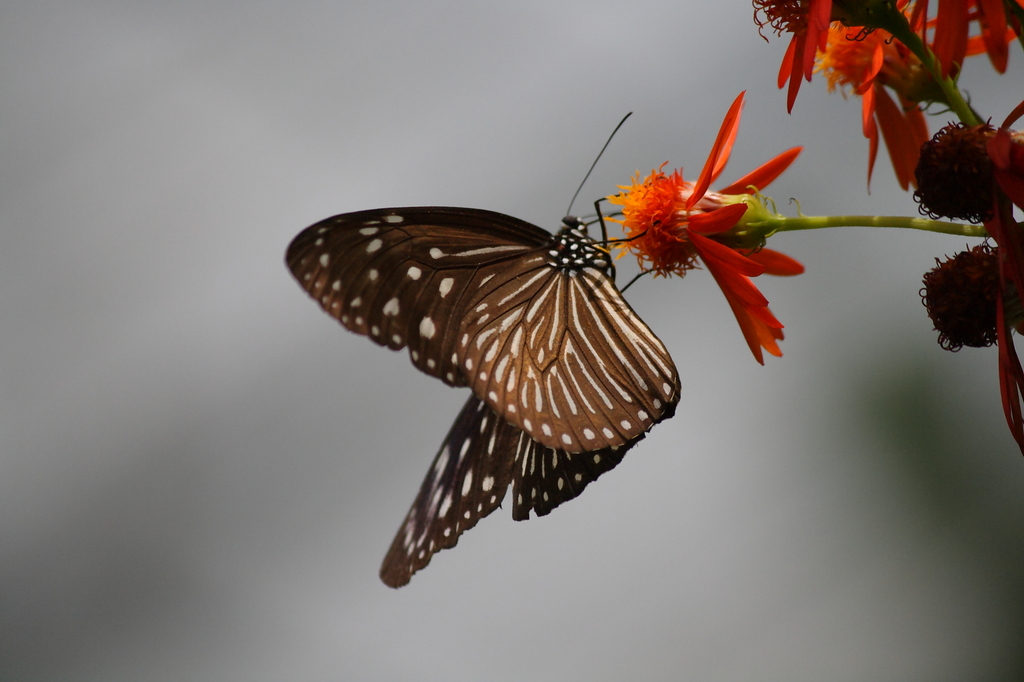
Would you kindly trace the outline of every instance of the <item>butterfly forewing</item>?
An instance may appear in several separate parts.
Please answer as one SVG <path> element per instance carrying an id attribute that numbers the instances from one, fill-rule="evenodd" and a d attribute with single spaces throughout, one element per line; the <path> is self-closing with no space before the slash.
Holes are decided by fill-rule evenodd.
<path id="1" fill-rule="evenodd" d="M 380 575 L 383 582 L 392 587 L 399 587 L 408 583 L 413 574 L 426 566 L 437 551 L 455 546 L 460 535 L 500 506 L 511 482 L 513 495 L 512 515 L 515 520 L 526 520 L 532 510 L 539 516 L 546 515 L 559 505 L 579 495 L 588 484 L 618 464 L 630 446 L 576 454 L 544 447 L 492 412 L 485 402 L 472 395 L 455 421 L 431 466 L 412 506 L 394 539 L 381 567 Z"/>
<path id="2" fill-rule="evenodd" d="M 671 413 L 679 395 L 678 376 L 667 350 L 628 305 L 605 272 L 595 266 L 567 269 L 551 265 L 559 256 L 532 253 L 522 258 L 520 276 L 500 281 L 489 289 L 469 286 L 468 295 L 472 296 L 454 359 L 460 361 L 466 383 L 495 410 L 545 446 L 575 453 L 628 444 Z"/>
<path id="3" fill-rule="evenodd" d="M 427 207 L 372 210 L 334 216 L 303 230 L 289 246 L 286 257 L 289 268 L 306 291 L 329 313 L 349 329 L 395 350 L 408 346 L 413 363 L 423 371 L 455 386 L 466 384 L 452 359 L 467 292 L 481 264 L 501 264 L 545 245 L 552 236 L 541 229 L 508 216 L 483 210 Z"/>

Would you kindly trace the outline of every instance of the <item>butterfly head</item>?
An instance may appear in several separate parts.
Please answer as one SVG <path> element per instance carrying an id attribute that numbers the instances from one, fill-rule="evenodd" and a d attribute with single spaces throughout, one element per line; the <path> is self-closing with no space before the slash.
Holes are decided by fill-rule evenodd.
<path id="1" fill-rule="evenodd" d="M 584 235 L 588 234 L 586 222 L 578 217 L 570 215 L 568 215 L 562 218 L 562 231 L 573 230 L 579 231 Z"/>
<path id="2" fill-rule="evenodd" d="M 614 266 L 608 250 L 588 235 L 586 222 L 574 216 L 567 216 L 562 219 L 562 229 L 553 237 L 550 254 L 554 260 L 551 265 L 566 271 L 577 271 L 586 268 L 597 268 L 614 279 Z"/>

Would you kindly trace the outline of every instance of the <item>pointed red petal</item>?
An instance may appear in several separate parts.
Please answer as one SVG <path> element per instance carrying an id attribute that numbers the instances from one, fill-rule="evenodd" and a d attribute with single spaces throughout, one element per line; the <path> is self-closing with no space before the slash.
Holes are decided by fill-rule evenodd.
<path id="1" fill-rule="evenodd" d="M 758 362 L 763 365 L 764 363 L 762 348 L 777 357 L 781 357 L 782 353 L 777 344 L 776 340 L 782 340 L 784 336 L 781 324 L 774 327 L 751 315 L 751 311 L 733 296 L 727 289 L 723 288 L 722 290 L 732 310 L 750 350 Z M 765 306 L 764 311 L 771 315 Z"/>
<path id="2" fill-rule="evenodd" d="M 997 298 L 997 321 L 999 356 L 998 364 L 1001 399 L 1007 424 L 1013 437 L 1024 455 L 1024 419 L 1021 408 L 1021 395 L 1024 384 L 1024 373 L 1013 343 L 1011 332 L 1006 322 L 1002 296 Z"/>
<path id="3" fill-rule="evenodd" d="M 803 76 L 809 83 L 812 76 L 815 58 L 817 50 L 825 50 L 827 46 L 827 38 L 831 15 L 832 0 L 811 0 L 808 17 L 807 36 L 802 56 Z"/>
<path id="4" fill-rule="evenodd" d="M 702 260 L 709 265 L 722 268 L 746 277 L 758 276 L 764 272 L 763 266 L 753 261 L 732 249 L 722 244 L 692 231 L 689 235 L 691 243 L 697 251 Z M 756 301 L 763 305 L 768 301 L 761 302 L 759 299 L 746 297 L 745 300 Z M 750 283 L 751 288 L 757 289 Z"/>
<path id="5" fill-rule="evenodd" d="M 802 151 L 803 147 L 794 147 L 780 154 L 725 188 L 717 191 L 722 194 L 732 194 L 751 193 L 750 186 L 756 187 L 759 192 L 765 188 L 788 168 Z"/>
<path id="6" fill-rule="evenodd" d="M 966 52 L 968 15 L 968 0 L 939 0 L 936 20 L 936 24 L 932 48 L 940 64 L 943 75 L 949 77 L 953 64 L 962 64 Z"/>
<path id="7" fill-rule="evenodd" d="M 1003 123 L 1001 128 L 1007 128 L 1012 125 L 1022 116 L 1024 116 L 1024 101 L 1021 101 L 1011 112 Z"/>
<path id="8" fill-rule="evenodd" d="M 865 135 L 869 140 L 869 152 L 868 167 L 867 182 L 869 190 L 873 172 L 873 168 L 877 157 L 878 145 L 878 132 L 873 117 L 870 121 L 869 129 L 865 131 Z"/>
<path id="9" fill-rule="evenodd" d="M 787 56 L 790 60 L 789 86 L 787 94 L 787 111 L 791 113 L 802 82 L 802 78 L 801 74 L 802 68 L 801 62 L 795 56 L 798 52 L 802 53 L 806 37 L 805 33 L 793 38 Z"/>
<path id="10" fill-rule="evenodd" d="M 994 168 L 993 174 L 999 186 L 1013 204 L 1024 210 L 1024 177 Z"/>
<path id="11" fill-rule="evenodd" d="M 747 206 L 741 203 L 728 205 L 715 210 L 703 213 L 694 213 L 688 217 L 689 229 L 692 233 L 709 234 L 715 234 L 729 230 L 740 220 L 747 210 Z"/>
<path id="12" fill-rule="evenodd" d="M 723 121 L 715 142 L 698 179 L 686 204 L 686 208 L 690 209 L 703 197 L 711 183 L 716 168 L 724 167 L 731 150 L 731 143 L 735 138 L 745 94 L 745 90 L 734 100 Z M 719 161 L 724 156 L 723 161 Z"/>
<path id="13" fill-rule="evenodd" d="M 906 191 L 911 184 L 916 184 L 914 174 L 919 154 L 919 146 L 915 145 L 914 131 L 903 114 L 890 97 L 883 87 L 879 86 L 874 89 L 876 93 L 876 104 L 875 109 L 876 117 L 888 150 L 897 179 L 902 189 Z"/>
<path id="14" fill-rule="evenodd" d="M 871 65 L 869 69 L 862 78 L 862 82 L 856 90 L 856 94 L 863 95 L 873 87 L 875 78 L 881 70 L 884 63 L 884 51 L 882 43 L 877 43 L 873 51 Z"/>
<path id="15" fill-rule="evenodd" d="M 764 267 L 764 274 L 779 276 L 792 276 L 803 274 L 805 269 L 801 263 L 786 255 L 768 248 L 763 248 L 760 250 L 750 254 L 747 257 Z"/>
<path id="16" fill-rule="evenodd" d="M 797 37 L 794 35 L 788 47 L 781 64 L 777 79 L 777 88 L 782 89 L 791 76 L 793 63 L 795 57 Z"/>
<path id="17" fill-rule="evenodd" d="M 1005 73 L 1008 60 L 1008 42 L 1010 38 L 1007 31 L 1007 20 L 1002 0 L 977 0 L 976 4 L 980 14 L 979 18 L 982 28 L 982 38 L 984 42 L 986 51 L 994 68 L 1000 73 Z"/>

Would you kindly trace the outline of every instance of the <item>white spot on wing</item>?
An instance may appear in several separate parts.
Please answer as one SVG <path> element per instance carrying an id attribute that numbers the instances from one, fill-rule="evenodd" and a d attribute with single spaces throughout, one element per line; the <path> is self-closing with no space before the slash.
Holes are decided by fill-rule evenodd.
<path id="1" fill-rule="evenodd" d="M 415 266 L 410 266 L 407 272 L 407 276 L 411 279 L 416 280 L 420 279 L 422 274 L 422 270 Z"/>
<path id="2" fill-rule="evenodd" d="M 439 285 L 439 292 L 441 297 L 444 298 L 451 290 L 453 286 L 454 282 L 454 278 L 443 278 Z"/>
<path id="3" fill-rule="evenodd" d="M 437 331 L 433 320 L 429 317 L 424 317 L 421 321 L 419 327 L 420 334 L 427 339 L 432 339 Z"/>
<path id="4" fill-rule="evenodd" d="M 445 255 L 439 248 L 435 247 L 430 249 L 429 254 L 433 259 L 439 259 Z"/>
<path id="5" fill-rule="evenodd" d="M 392 223 L 400 223 L 404 221 L 404 217 L 400 215 L 396 215 L 392 214 L 393 215 L 387 215 L 383 218 L 385 222 Z"/>
<path id="6" fill-rule="evenodd" d="M 366 236 L 370 236 L 379 232 L 379 228 L 375 227 L 364 227 L 359 230 L 359 234 Z"/>
<path id="7" fill-rule="evenodd" d="M 387 316 L 396 316 L 399 312 L 399 300 L 397 297 L 391 299 L 387 302 L 383 308 L 383 314 Z"/>
<path id="8" fill-rule="evenodd" d="M 330 260 L 329 254 L 325 253 L 320 256 L 319 261 L 322 267 L 327 267 Z"/>
<path id="9" fill-rule="evenodd" d="M 380 249 L 382 245 L 382 240 L 378 238 L 370 241 L 368 244 L 366 249 L 367 253 L 373 253 Z"/>

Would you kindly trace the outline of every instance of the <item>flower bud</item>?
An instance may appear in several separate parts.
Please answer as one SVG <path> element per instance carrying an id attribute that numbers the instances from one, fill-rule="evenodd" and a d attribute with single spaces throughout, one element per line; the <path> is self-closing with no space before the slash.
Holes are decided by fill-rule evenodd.
<path id="1" fill-rule="evenodd" d="M 986 242 L 942 262 L 936 259 L 937 267 L 924 275 L 924 287 L 921 291 L 923 302 L 939 336 L 939 343 L 945 350 L 956 351 L 964 346 L 975 347 L 991 346 L 997 341 L 996 318 L 997 301 L 1001 291 L 998 261 L 998 249 L 993 249 Z M 1015 307 L 1021 307 L 1018 300 Z"/>
<path id="2" fill-rule="evenodd" d="M 918 187 L 914 194 L 921 213 L 934 219 L 943 218 L 966 220 L 975 224 L 990 220 L 993 215 L 993 181 L 992 163 L 986 145 L 996 132 L 989 124 L 970 126 L 955 122 L 946 126 L 937 132 L 933 138 L 922 146 L 915 173 Z"/>

